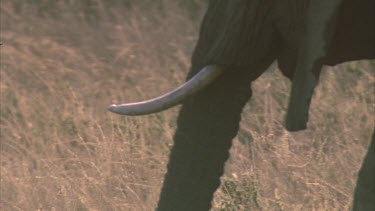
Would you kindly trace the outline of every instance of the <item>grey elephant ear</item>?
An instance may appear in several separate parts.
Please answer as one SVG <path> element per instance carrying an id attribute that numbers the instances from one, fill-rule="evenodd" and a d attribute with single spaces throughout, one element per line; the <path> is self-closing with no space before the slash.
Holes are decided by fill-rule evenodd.
<path id="1" fill-rule="evenodd" d="M 295 131 L 307 129 L 308 115 L 311 99 L 314 89 L 318 82 L 318 76 L 313 74 L 319 72 L 323 65 L 323 58 L 326 56 L 331 39 L 335 30 L 337 12 L 342 0 L 311 0 L 307 11 L 305 29 L 300 45 L 296 68 L 293 80 L 291 93 L 285 124 L 286 129 L 290 131 Z"/>

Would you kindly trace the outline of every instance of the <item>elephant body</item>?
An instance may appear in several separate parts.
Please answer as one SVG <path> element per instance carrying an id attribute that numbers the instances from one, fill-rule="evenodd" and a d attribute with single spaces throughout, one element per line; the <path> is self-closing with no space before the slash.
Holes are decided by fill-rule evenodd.
<path id="1" fill-rule="evenodd" d="M 284 75 L 291 79 L 296 67 L 299 46 L 308 4 L 308 0 L 291 0 L 275 1 L 253 0 L 210 0 L 208 8 L 200 29 L 199 39 L 193 53 L 191 68 L 187 78 L 191 78 L 204 66 L 210 64 L 219 64 L 226 67 L 226 71 L 216 80 L 202 91 L 184 101 L 177 122 L 177 130 L 174 136 L 174 145 L 171 152 L 168 169 L 162 190 L 157 210 L 176 210 L 180 211 L 189 210 L 210 210 L 213 195 L 220 184 L 220 179 L 224 170 L 224 163 L 228 158 L 232 140 L 238 132 L 242 109 L 251 96 L 250 84 L 263 73 L 272 62 L 277 60 L 279 67 Z M 326 56 L 322 62 L 328 65 L 334 65 L 342 62 L 361 59 L 375 59 L 374 0 L 353 1 L 349 0 L 344 0 L 337 14 L 337 24 L 333 24 L 333 37 Z M 372 161 L 375 153 L 370 149 L 369 153 Z M 374 188 L 374 179 L 367 179 Z M 357 187 L 357 192 L 361 195 L 361 187 Z M 371 161 L 369 165 L 373 167 L 375 162 Z M 319 77 L 319 72 L 315 72 L 315 76 Z"/>
<path id="2" fill-rule="evenodd" d="M 265 70 L 257 70 L 252 66 L 267 62 L 277 60 L 280 69 L 286 77 L 291 78 L 294 72 L 301 38 L 304 28 L 306 12 L 309 0 L 290 0 L 276 1 L 235 0 L 231 1 L 219 0 L 211 0 L 201 26 L 199 37 L 192 59 L 192 66 L 189 75 L 190 77 L 207 64 L 219 64 L 231 67 L 227 71 L 231 71 L 233 67 L 246 70 L 253 73 L 254 77 L 262 74 Z M 333 39 L 327 55 L 323 64 L 334 65 L 348 61 L 374 58 L 374 51 L 375 42 L 374 33 L 375 29 L 374 18 L 374 2 L 370 0 L 353 1 L 345 0 L 339 11 Z"/>

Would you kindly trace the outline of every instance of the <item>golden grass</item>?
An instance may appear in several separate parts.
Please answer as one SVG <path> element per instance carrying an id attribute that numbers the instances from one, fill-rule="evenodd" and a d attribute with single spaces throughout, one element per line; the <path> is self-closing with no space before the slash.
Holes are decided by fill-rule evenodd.
<path id="1" fill-rule="evenodd" d="M 95 1 L 91 6 L 63 1 L 50 5 L 48 1 L 40 1 L 36 4 L 8 0 L 1 2 L 1 111 L 0 115 L 1 141 L 1 163 L 0 210 L 152 210 L 156 205 L 172 141 L 178 108 L 149 116 L 133 117 L 116 116 L 106 111 L 106 107 L 112 102 L 131 102 L 156 96 L 183 82 L 189 66 L 190 56 L 197 37 L 199 18 L 191 18 L 187 10 L 173 1 L 163 0 L 153 4 L 146 0 L 124 5 L 109 6 L 103 1 Z M 223 181 L 235 185 L 240 196 L 248 201 L 240 202 L 223 187 L 215 194 L 214 210 L 225 209 L 246 209 L 246 206 L 266 210 L 346 210 L 350 207 L 357 173 L 366 150 L 374 124 L 374 62 L 363 61 L 344 64 L 326 70 L 314 97 L 310 117 L 309 130 L 290 134 L 282 128 L 291 83 L 273 67 L 253 84 L 254 96 L 245 109 L 240 132 L 234 142 Z"/>

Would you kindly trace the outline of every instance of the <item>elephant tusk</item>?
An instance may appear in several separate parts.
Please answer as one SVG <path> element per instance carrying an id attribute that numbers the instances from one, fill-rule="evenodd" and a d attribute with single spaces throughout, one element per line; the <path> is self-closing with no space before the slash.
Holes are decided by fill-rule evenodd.
<path id="1" fill-rule="evenodd" d="M 185 83 L 179 87 L 172 91 L 166 94 L 156 98 L 149 100 L 140 102 L 125 104 L 117 105 L 113 104 L 108 107 L 109 111 L 119 114 L 132 116 L 143 115 L 159 112 L 167 109 L 179 104 L 188 97 L 194 94 L 205 87 L 211 83 L 219 76 L 223 73 L 223 68 L 217 65 L 207 65 L 193 77 Z"/>

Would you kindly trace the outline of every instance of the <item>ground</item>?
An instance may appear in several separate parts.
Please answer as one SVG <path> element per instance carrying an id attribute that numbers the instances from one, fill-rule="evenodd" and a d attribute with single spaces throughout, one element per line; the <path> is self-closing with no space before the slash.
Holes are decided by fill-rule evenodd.
<path id="1" fill-rule="evenodd" d="M 113 102 L 131 102 L 151 98 L 171 89 L 182 83 L 189 68 L 190 56 L 197 38 L 200 20 L 206 6 L 202 3 L 166 0 L 156 1 L 126 1 L 122 4 L 111 1 L 55 1 L 40 1 L 3 0 L 1 4 L 1 106 L 0 121 L 1 161 L 0 210 L 152 210 L 156 205 L 172 142 L 178 108 L 148 116 L 134 117 L 117 116 L 106 111 L 106 107 Z M 282 127 L 290 90 L 290 82 L 280 74 L 275 65 L 253 84 L 253 97 L 244 110 L 240 131 L 234 142 L 222 185 L 215 195 L 213 210 L 246 210 L 250 208 L 262 210 L 349 210 L 358 172 L 374 127 L 375 112 L 374 107 L 375 61 L 361 61 L 348 63 L 324 70 L 320 83 L 312 100 L 308 130 L 296 133 L 289 133 Z"/>

